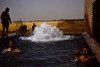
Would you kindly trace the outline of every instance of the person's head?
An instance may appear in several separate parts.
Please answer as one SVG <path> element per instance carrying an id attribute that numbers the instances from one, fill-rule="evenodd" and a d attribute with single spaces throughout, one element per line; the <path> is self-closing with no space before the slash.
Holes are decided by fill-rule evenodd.
<path id="1" fill-rule="evenodd" d="M 8 7 L 4 10 L 7 12 L 9 12 L 10 9 Z"/>
<path id="2" fill-rule="evenodd" d="M 84 51 L 88 51 L 88 48 L 84 47 L 83 50 Z"/>
<path id="3" fill-rule="evenodd" d="M 14 49 L 15 49 L 15 42 L 11 40 L 9 42 L 9 48 Z"/>
<path id="4" fill-rule="evenodd" d="M 12 41 L 9 42 L 9 47 L 12 47 L 14 45 Z"/>
<path id="5" fill-rule="evenodd" d="M 84 54 L 90 54 L 90 47 L 88 46 L 84 46 L 83 49 Z"/>
<path id="6" fill-rule="evenodd" d="M 32 24 L 35 25 L 35 23 Z"/>

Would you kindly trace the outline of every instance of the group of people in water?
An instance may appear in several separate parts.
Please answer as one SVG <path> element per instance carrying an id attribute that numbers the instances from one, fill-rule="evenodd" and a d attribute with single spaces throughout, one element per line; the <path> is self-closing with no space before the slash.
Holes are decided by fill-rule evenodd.
<path id="1" fill-rule="evenodd" d="M 78 50 L 75 51 L 75 59 L 76 67 L 80 67 L 80 64 L 83 63 L 89 62 L 89 61 L 95 56 L 90 53 L 92 53 L 89 47 L 85 46 L 83 49 L 82 53 Z M 9 29 L 8 31 L 9 25 L 9 23 L 13 23 L 11 21 L 11 19 L 8 12 L 9 12 L 10 9 L 7 7 L 4 12 L 2 12 L 1 16 L 1 20 L 3 31 L 2 32 L 2 36 L 6 36 L 5 35 L 8 37 Z M 10 40 L 8 44 L 8 48 L 5 49 L 1 52 L 3 53 L 10 52 L 14 53 L 12 52 L 18 52 L 18 53 L 22 52 L 22 50 L 18 48 L 15 47 L 15 43 L 14 40 Z M 25 31 L 23 31 L 27 29 L 25 28 L 27 27 L 23 26 L 19 29 L 19 34 L 23 35 Z M 32 31 L 34 31 L 35 26 L 36 28 L 35 22 L 32 27 Z M 6 31 L 6 35 L 5 32 L 5 28 L 7 32 Z M 85 65 L 85 67 L 86 67 L 86 66 Z M 87 67 L 88 67 L 88 66 L 87 65 Z"/>
<path id="2" fill-rule="evenodd" d="M 13 52 L 18 52 L 18 53 L 22 52 L 21 49 L 17 48 L 16 49 L 15 42 L 13 39 L 9 39 L 10 38 L 8 37 L 9 31 L 9 25 L 12 23 L 11 20 L 9 13 L 10 8 L 7 7 L 8 8 L 4 9 L 6 10 L 1 13 L 1 18 L 2 30 L 3 28 L 2 33 L 2 39 L 4 37 L 9 38 L 8 42 L 9 40 L 8 44 L 8 48 L 6 48 L 0 53 Z M 19 35 L 25 35 L 27 29 L 26 25 L 23 25 L 18 29 Z M 36 26 L 35 23 L 33 23 L 32 30 L 33 32 Z"/>

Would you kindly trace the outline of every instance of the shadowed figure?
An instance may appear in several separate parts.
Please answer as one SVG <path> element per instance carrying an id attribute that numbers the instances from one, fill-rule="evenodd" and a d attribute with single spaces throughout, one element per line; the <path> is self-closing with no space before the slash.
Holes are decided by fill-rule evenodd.
<path id="1" fill-rule="evenodd" d="M 36 26 L 35 23 L 33 23 L 32 30 L 33 32 Z"/>
<path id="2" fill-rule="evenodd" d="M 15 41 L 13 39 L 9 39 L 8 46 L 8 48 L 3 49 L 2 53 L 10 53 L 8 54 L 12 53 L 10 54 L 16 53 L 20 53 L 22 51 L 18 48 L 16 48 L 15 43 Z"/>
<path id="3" fill-rule="evenodd" d="M 2 28 L 3 28 L 2 32 L 2 36 L 7 35 L 5 36 L 8 36 L 9 29 L 8 31 L 9 25 L 9 21 L 11 24 L 11 19 L 8 12 L 9 12 L 10 9 L 8 7 L 5 9 L 6 10 L 2 12 L 1 17 Z M 5 28 L 6 30 L 6 34 L 5 33 Z"/>
<path id="4" fill-rule="evenodd" d="M 96 58 L 95 53 L 93 53 L 90 47 L 86 45 L 85 45 L 82 50 L 84 51 L 81 52 L 77 50 L 75 52 L 75 59 L 76 67 L 100 67 L 99 63 Z"/>
<path id="5" fill-rule="evenodd" d="M 26 35 L 27 30 L 27 26 L 25 25 L 21 25 L 18 30 L 20 36 L 21 35 L 23 35 L 21 36 Z"/>

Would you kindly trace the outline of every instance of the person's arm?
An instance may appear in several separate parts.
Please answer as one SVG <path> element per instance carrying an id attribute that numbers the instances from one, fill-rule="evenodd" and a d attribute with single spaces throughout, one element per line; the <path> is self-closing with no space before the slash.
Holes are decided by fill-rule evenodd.
<path id="1" fill-rule="evenodd" d="M 8 18 L 10 22 L 10 24 L 11 22 L 12 24 L 11 19 L 9 15 L 8 13 Z"/>
<path id="2" fill-rule="evenodd" d="M 11 20 L 11 18 L 9 19 L 10 23 L 12 23 Z"/>
<path id="3" fill-rule="evenodd" d="M 3 16 L 4 12 L 2 12 L 1 17 L 1 21 L 3 21 Z"/>

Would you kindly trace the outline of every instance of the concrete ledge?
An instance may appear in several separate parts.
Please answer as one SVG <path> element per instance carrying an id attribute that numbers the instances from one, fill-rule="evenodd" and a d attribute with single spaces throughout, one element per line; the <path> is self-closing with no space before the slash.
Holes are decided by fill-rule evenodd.
<path id="1" fill-rule="evenodd" d="M 100 61 L 100 45 L 96 40 L 91 37 L 85 32 L 83 33 L 82 34 L 82 35 L 87 43 L 91 48 L 94 54 L 95 53 L 96 53 L 96 57 L 99 63 Z"/>
<path id="2" fill-rule="evenodd" d="M 15 33 L 12 33 L 8 34 L 8 37 L 12 37 L 18 35 Z M 2 37 L 1 35 L 0 38 Z"/>
<path id="3" fill-rule="evenodd" d="M 12 33 L 7 35 L 10 37 L 15 36 L 18 34 L 14 33 Z"/>

